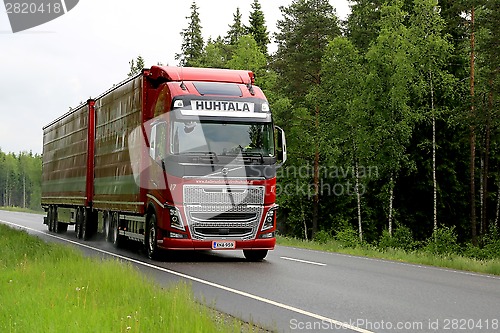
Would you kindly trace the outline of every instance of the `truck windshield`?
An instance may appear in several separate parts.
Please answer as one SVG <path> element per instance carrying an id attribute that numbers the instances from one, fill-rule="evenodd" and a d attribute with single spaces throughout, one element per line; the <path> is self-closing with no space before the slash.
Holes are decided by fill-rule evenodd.
<path id="1" fill-rule="evenodd" d="M 176 154 L 194 154 L 194 153 L 223 155 L 236 155 L 241 154 L 245 155 L 274 156 L 274 133 L 272 123 L 238 123 L 196 122 L 174 121 L 173 126 L 171 142 L 171 153 Z"/>

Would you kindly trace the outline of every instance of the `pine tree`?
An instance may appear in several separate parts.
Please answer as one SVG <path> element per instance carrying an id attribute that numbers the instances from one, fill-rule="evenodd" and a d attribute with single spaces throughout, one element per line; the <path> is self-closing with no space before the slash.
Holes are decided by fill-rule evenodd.
<path id="1" fill-rule="evenodd" d="M 233 20 L 234 18 L 233 24 L 228 27 L 230 28 L 227 34 L 226 39 L 226 43 L 230 45 L 236 45 L 241 36 L 245 35 L 245 28 L 243 24 L 242 23 L 242 16 L 239 7 L 238 7 L 235 14 L 233 14 Z"/>
<path id="2" fill-rule="evenodd" d="M 128 76 L 129 77 L 135 76 L 137 74 L 141 73 L 141 72 L 145 65 L 143 57 L 139 55 L 136 59 L 137 60 L 131 59 L 133 60 L 129 61 L 130 69 Z"/>
<path id="3" fill-rule="evenodd" d="M 489 205 L 490 193 L 489 179 L 491 175 L 491 167 L 499 164 L 499 162 L 492 153 L 497 150 L 499 142 L 497 142 L 499 124 L 498 115 L 498 98 L 500 91 L 499 73 L 500 71 L 500 28 L 498 24 L 500 17 L 500 0 L 485 1 L 483 6 L 479 7 L 477 11 L 477 54 L 476 59 L 477 73 L 477 90 L 478 100 L 477 104 L 478 132 L 480 139 L 478 142 L 478 148 L 480 155 L 481 166 L 480 173 L 480 201 L 480 215 L 479 234 L 484 235 L 488 232 L 490 223 L 488 205 Z"/>
<path id="4" fill-rule="evenodd" d="M 254 39 L 257 43 L 261 51 L 264 55 L 268 55 L 268 45 L 270 42 L 269 34 L 266 27 L 264 14 L 261 8 L 261 6 L 258 0 L 254 0 L 251 6 L 252 7 L 252 11 L 249 18 L 249 25 L 247 28 L 247 33 L 253 36 Z"/>
<path id="5" fill-rule="evenodd" d="M 199 15 L 199 8 L 195 2 L 193 2 L 190 8 L 191 10 L 191 15 L 185 18 L 189 20 L 188 27 L 182 30 L 181 35 L 183 39 L 181 47 L 181 53 L 176 54 L 175 59 L 179 61 L 179 65 L 184 66 L 193 66 L 202 56 L 203 51 L 204 43 L 202 35 L 202 30 L 201 21 Z"/>
<path id="6" fill-rule="evenodd" d="M 321 62 L 327 45 L 329 41 L 340 35 L 339 23 L 334 10 L 328 0 L 294 0 L 289 7 L 280 7 L 284 17 L 277 24 L 279 31 L 276 35 L 276 41 L 279 46 L 274 58 L 274 65 L 279 77 L 280 88 L 283 92 L 294 104 L 296 109 L 289 112 L 296 112 L 296 117 L 301 120 L 298 132 L 303 137 L 299 140 L 308 144 L 301 152 L 312 165 L 313 173 L 313 188 L 312 230 L 313 236 L 318 229 L 320 198 L 319 180 L 320 161 L 321 163 L 320 149 L 322 138 L 320 127 L 321 106 L 318 98 L 314 97 L 321 82 Z"/>

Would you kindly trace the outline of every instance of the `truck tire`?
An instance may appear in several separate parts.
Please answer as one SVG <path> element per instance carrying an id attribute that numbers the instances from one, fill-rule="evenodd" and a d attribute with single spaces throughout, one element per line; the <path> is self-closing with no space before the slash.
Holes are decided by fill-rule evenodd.
<path id="1" fill-rule="evenodd" d="M 75 227 L 76 237 L 77 239 L 81 239 L 82 237 L 82 229 L 83 213 L 83 209 L 80 207 L 78 207 L 77 210 L 76 222 Z"/>
<path id="2" fill-rule="evenodd" d="M 53 222 L 53 232 L 58 233 L 60 233 L 59 226 L 57 210 L 57 206 L 53 206 L 53 216 L 52 214 Z"/>
<path id="3" fill-rule="evenodd" d="M 63 222 L 59 222 L 58 219 L 58 217 L 57 206 L 53 206 L 52 215 L 52 219 L 53 223 L 52 227 L 54 232 L 58 234 L 59 234 L 63 233 L 67 231 L 68 224 Z"/>
<path id="4" fill-rule="evenodd" d="M 68 226 L 68 224 L 63 222 L 58 222 L 58 233 L 63 233 L 67 232 Z"/>
<path id="5" fill-rule="evenodd" d="M 49 206 L 47 216 L 47 223 L 49 232 L 52 232 L 53 230 L 53 225 L 54 227 L 53 220 L 53 210 L 52 206 Z"/>
<path id="6" fill-rule="evenodd" d="M 147 226 L 145 236 L 145 242 L 146 250 L 148 257 L 153 260 L 157 260 L 159 257 L 159 253 L 160 249 L 158 247 L 157 237 L 158 233 L 157 224 L 156 213 L 151 213 L 147 219 Z"/>
<path id="7" fill-rule="evenodd" d="M 119 234 L 119 221 L 118 214 L 113 214 L 111 220 L 112 229 L 111 239 L 113 244 L 115 248 L 120 248 L 123 242 L 123 236 Z"/>
<path id="8" fill-rule="evenodd" d="M 268 250 L 243 250 L 244 255 L 247 260 L 253 262 L 259 262 L 263 260 L 267 255 L 268 254 Z"/>
<path id="9" fill-rule="evenodd" d="M 103 222 L 104 224 L 103 229 L 104 235 L 106 242 L 111 242 L 112 240 L 112 234 L 113 236 L 112 227 L 113 213 L 108 211 L 104 213 L 104 217 Z"/>
<path id="10" fill-rule="evenodd" d="M 84 208 L 82 210 L 81 233 L 82 237 L 82 239 L 85 241 L 89 240 L 91 236 L 92 232 L 91 231 L 91 227 L 89 221 L 89 214 L 90 216 L 88 209 Z"/>

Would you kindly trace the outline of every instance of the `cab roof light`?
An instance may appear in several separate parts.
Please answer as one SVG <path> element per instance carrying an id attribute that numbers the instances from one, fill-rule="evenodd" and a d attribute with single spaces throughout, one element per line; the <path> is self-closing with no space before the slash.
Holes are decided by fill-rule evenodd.
<path id="1" fill-rule="evenodd" d="M 184 106 L 183 100 L 176 100 L 174 103 L 173 107 L 176 108 L 183 108 Z"/>

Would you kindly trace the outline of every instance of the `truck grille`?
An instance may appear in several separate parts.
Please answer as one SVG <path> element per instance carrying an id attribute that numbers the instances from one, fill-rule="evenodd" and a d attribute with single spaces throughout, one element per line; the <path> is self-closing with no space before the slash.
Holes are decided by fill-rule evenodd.
<path id="1" fill-rule="evenodd" d="M 246 240 L 254 239 L 263 213 L 264 193 L 265 188 L 262 186 L 240 186 L 224 185 L 198 186 L 186 185 L 184 188 L 184 206 L 188 222 L 192 237 L 199 240 L 206 239 L 228 238 Z"/>

